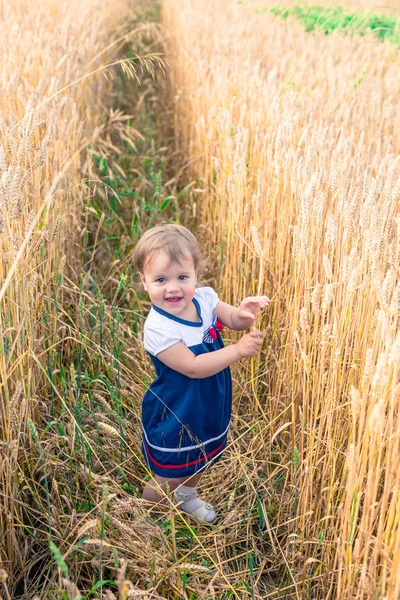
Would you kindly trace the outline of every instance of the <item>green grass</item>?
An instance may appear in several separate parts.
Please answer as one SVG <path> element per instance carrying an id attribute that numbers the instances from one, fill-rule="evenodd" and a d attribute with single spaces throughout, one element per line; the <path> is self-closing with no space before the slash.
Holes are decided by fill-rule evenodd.
<path id="1" fill-rule="evenodd" d="M 344 34 L 357 35 L 363 36 L 369 33 L 371 33 L 382 41 L 386 40 L 393 44 L 400 45 L 400 21 L 395 14 L 376 14 L 372 12 L 359 10 L 352 12 L 347 10 L 341 5 L 330 7 L 318 5 L 304 5 L 298 4 L 288 8 L 279 4 L 270 10 L 270 12 L 286 21 L 290 16 L 298 19 L 304 27 L 306 31 L 310 32 L 315 30 L 322 31 L 327 35 L 336 30 Z"/>

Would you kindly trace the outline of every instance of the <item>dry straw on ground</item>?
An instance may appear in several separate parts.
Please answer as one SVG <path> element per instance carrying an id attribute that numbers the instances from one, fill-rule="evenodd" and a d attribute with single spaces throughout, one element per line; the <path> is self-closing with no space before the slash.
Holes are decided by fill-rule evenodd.
<path id="1" fill-rule="evenodd" d="M 207 193 L 198 195 L 197 206 L 208 228 L 216 256 L 221 256 L 220 295 L 233 302 L 262 290 L 273 298 L 272 308 L 262 326 L 269 325 L 266 350 L 243 379 L 242 390 L 251 396 L 254 417 L 274 424 L 248 443 L 267 475 L 281 464 L 281 505 L 269 520 L 280 530 L 281 566 L 291 574 L 287 592 L 298 598 L 384 598 L 397 600 L 400 592 L 400 539 L 398 507 L 400 500 L 399 336 L 400 298 L 400 118 L 399 49 L 367 37 L 307 34 L 296 21 L 284 23 L 265 13 L 255 13 L 255 3 L 245 3 L 166 0 L 163 19 L 170 30 L 170 45 L 176 60 L 176 124 L 181 145 L 193 160 L 194 174 L 205 177 Z"/>

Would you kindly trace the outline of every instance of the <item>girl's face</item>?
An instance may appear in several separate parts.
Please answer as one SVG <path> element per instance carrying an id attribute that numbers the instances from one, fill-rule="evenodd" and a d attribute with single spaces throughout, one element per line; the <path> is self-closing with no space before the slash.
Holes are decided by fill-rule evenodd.
<path id="1" fill-rule="evenodd" d="M 192 320 L 193 310 L 193 305 L 192 300 L 194 296 L 197 277 L 192 258 L 188 257 L 179 262 L 172 262 L 168 254 L 164 252 L 160 252 L 154 256 L 147 262 L 143 271 L 140 276 L 145 289 L 148 293 L 152 304 L 173 315 L 188 320 Z"/>

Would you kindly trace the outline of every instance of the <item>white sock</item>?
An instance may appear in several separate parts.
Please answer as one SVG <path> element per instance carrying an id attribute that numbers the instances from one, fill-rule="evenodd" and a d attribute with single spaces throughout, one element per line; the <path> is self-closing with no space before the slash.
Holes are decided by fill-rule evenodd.
<path id="1" fill-rule="evenodd" d="M 184 485 L 181 485 L 174 493 L 175 497 L 178 502 L 182 502 L 181 507 L 181 511 L 190 513 L 195 511 L 203 506 L 208 510 L 204 518 L 205 522 L 212 522 L 215 520 L 216 514 L 212 506 L 206 503 L 198 497 L 197 487 L 193 487 Z"/>
<path id="2" fill-rule="evenodd" d="M 197 487 L 193 487 L 185 485 L 180 485 L 175 491 L 175 495 L 179 497 L 180 500 L 185 502 L 197 498 L 198 494 Z"/>

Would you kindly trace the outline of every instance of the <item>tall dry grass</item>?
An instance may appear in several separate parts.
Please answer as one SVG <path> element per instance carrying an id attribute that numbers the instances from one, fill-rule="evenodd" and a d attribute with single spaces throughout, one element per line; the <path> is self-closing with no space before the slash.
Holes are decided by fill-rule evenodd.
<path id="1" fill-rule="evenodd" d="M 30 476 L 29 457 L 29 440 L 38 443 L 34 422 L 38 420 L 42 401 L 41 386 L 51 375 L 52 356 L 58 351 L 54 343 L 63 298 L 61 288 L 63 269 L 72 268 L 80 260 L 83 202 L 87 193 L 84 179 L 88 160 L 86 149 L 97 126 L 105 114 L 105 102 L 111 86 L 104 76 L 104 68 L 120 48 L 121 42 L 114 42 L 126 28 L 131 2 L 92 2 L 44 0 L 36 4 L 26 0 L 0 4 L 0 53 L 1 57 L 0 98 L 0 437 L 0 566 L 10 573 L 23 571 L 28 553 L 28 538 L 36 535 L 26 519 L 30 509 L 27 503 Z M 40 482 L 41 493 L 48 498 L 49 492 Z"/>
<path id="2" fill-rule="evenodd" d="M 239 302 L 242 297 L 262 291 L 274 298 L 268 317 L 260 324 L 268 331 L 265 352 L 242 376 L 241 387 L 237 386 L 236 411 L 243 411 L 242 393 L 251 395 L 253 418 L 264 425 L 248 441 L 254 463 L 265 468 L 265 479 L 280 498 L 279 507 L 269 513 L 272 553 L 278 556 L 287 597 L 398 600 L 400 589 L 400 542 L 399 519 L 400 493 L 400 378 L 400 275 L 400 113 L 399 54 L 397 48 L 372 39 L 306 34 L 297 23 L 283 23 L 268 14 L 256 14 L 254 3 L 165 0 L 164 21 L 169 29 L 171 51 L 176 61 L 174 68 L 177 140 L 192 160 L 194 174 L 205 178 L 204 193 L 197 192 L 196 206 L 210 234 L 210 250 L 220 262 L 220 294 L 230 302 Z"/>

